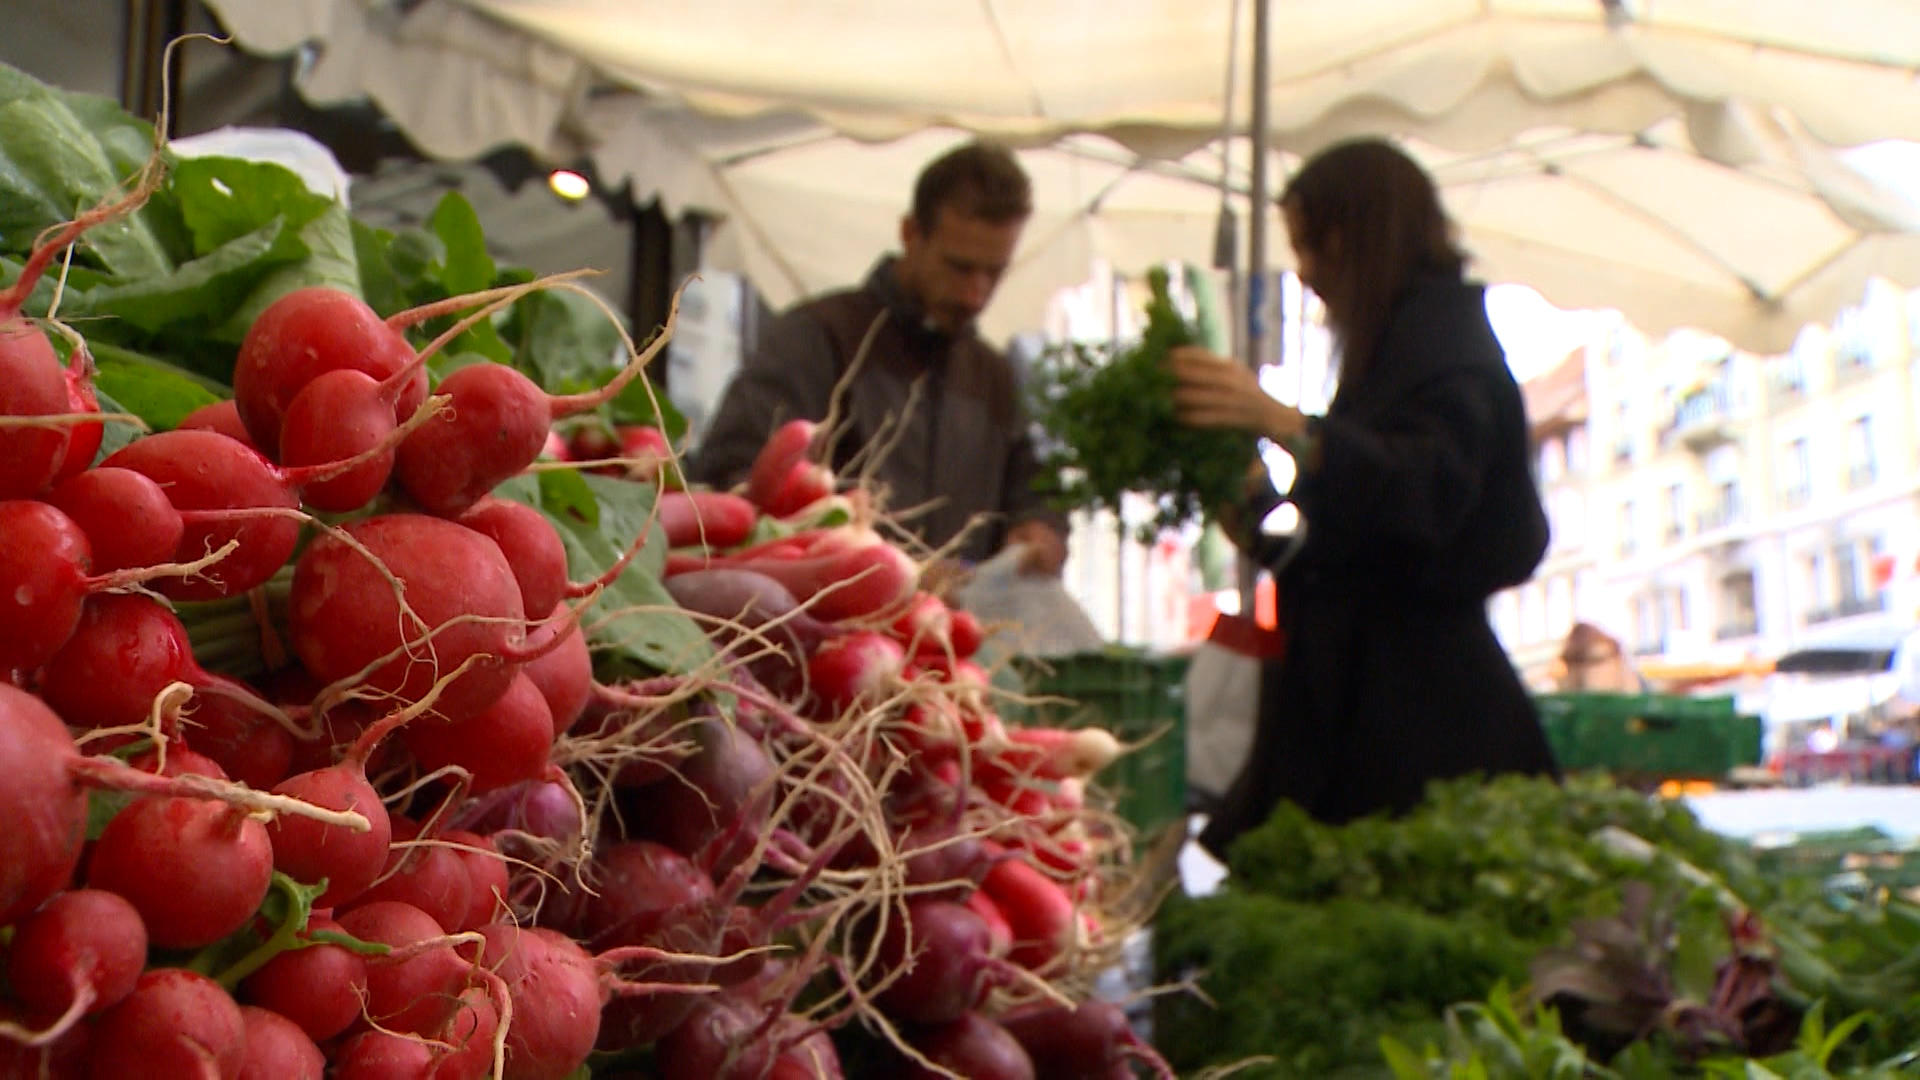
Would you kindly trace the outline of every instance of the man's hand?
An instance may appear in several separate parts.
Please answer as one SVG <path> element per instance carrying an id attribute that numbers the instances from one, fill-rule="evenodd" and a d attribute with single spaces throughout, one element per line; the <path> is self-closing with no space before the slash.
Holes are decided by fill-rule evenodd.
<path id="1" fill-rule="evenodd" d="M 1066 538 L 1048 522 L 1030 520 L 1014 526 L 1007 533 L 1006 546 L 1020 544 L 1026 547 L 1019 570 L 1024 574 L 1043 576 L 1060 576 L 1067 555 Z"/>

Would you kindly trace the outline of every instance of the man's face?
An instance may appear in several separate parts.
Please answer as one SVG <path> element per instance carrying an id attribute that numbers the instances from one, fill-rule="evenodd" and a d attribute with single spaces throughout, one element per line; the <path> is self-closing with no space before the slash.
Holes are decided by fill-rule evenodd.
<path id="1" fill-rule="evenodd" d="M 902 224 L 903 255 L 899 267 L 902 283 L 922 306 L 930 322 L 941 330 L 954 333 L 966 329 L 981 314 L 1010 264 L 1025 223 L 1022 219 L 999 224 L 941 209 L 931 230 L 923 230 L 910 214 Z"/>

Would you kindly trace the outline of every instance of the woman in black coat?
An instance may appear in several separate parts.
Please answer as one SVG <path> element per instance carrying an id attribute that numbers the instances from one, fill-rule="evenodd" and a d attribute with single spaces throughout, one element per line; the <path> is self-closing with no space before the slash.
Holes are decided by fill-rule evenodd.
<path id="1" fill-rule="evenodd" d="M 1264 822 L 1280 799 L 1292 799 L 1318 820 L 1337 824 L 1379 811 L 1402 813 L 1421 801 L 1428 781 L 1474 773 L 1558 774 L 1533 704 L 1486 619 L 1489 597 L 1530 577 L 1547 547 L 1548 527 L 1532 474 L 1529 433 L 1522 398 L 1486 316 L 1482 287 L 1469 281 L 1433 184 L 1417 164 L 1386 142 L 1363 140 L 1334 146 L 1306 164 L 1280 198 L 1301 279 L 1323 299 L 1339 349 L 1339 386 L 1325 417 L 1311 417 L 1264 394 L 1249 368 L 1191 348 L 1175 352 L 1178 408 L 1191 425 L 1253 430 L 1274 440 L 1294 457 L 1298 471 L 1289 498 L 1300 510 L 1304 531 L 1277 584 L 1287 654 L 1263 669 L 1259 721 L 1250 758 L 1199 841 L 1222 858 L 1232 838 Z"/>

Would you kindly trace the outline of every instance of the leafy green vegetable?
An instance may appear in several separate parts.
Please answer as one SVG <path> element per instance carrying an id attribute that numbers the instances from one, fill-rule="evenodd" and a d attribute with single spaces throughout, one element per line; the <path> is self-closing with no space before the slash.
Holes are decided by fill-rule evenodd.
<path id="1" fill-rule="evenodd" d="M 96 393 L 104 393 L 124 411 L 140 417 L 153 431 L 174 429 L 193 410 L 220 401 L 220 397 L 192 378 L 160 362 L 139 363 L 121 359 L 97 358 L 97 369 L 94 379 Z"/>
<path id="2" fill-rule="evenodd" d="M 1140 529 L 1144 540 L 1244 501 L 1247 472 L 1257 456 L 1257 437 L 1247 433 L 1189 428 L 1176 420 L 1172 396 L 1176 383 L 1166 358 L 1178 346 L 1203 342 L 1200 330 L 1187 324 L 1173 304 L 1167 270 L 1157 267 L 1148 273 L 1152 297 L 1146 308 L 1147 324 L 1142 341 L 1114 356 L 1108 349 L 1080 346 L 1049 352 L 1029 376 L 1029 397 L 1034 418 L 1045 434 L 1036 486 L 1063 509 L 1119 508 L 1128 492 L 1156 497 L 1157 515 Z"/>

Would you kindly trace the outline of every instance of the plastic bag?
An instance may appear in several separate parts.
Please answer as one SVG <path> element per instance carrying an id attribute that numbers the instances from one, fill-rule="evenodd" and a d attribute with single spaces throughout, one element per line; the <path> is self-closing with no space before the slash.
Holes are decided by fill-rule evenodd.
<path id="1" fill-rule="evenodd" d="M 1058 656 L 1101 649 L 1107 642 L 1058 578 L 1051 575 L 1027 575 L 1018 571 L 1024 545 L 1013 545 L 977 567 L 962 586 L 956 590 L 953 599 L 982 622 L 1006 624 L 984 646 L 999 655 Z"/>

